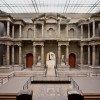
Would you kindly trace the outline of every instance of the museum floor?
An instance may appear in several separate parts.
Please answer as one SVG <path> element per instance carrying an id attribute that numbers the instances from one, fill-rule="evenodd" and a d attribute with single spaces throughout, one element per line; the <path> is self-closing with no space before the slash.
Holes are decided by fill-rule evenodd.
<path id="1" fill-rule="evenodd" d="M 78 68 L 67 69 L 69 68 L 61 68 L 55 69 L 54 66 L 55 62 L 51 63 L 51 61 L 50 61 L 46 64 L 48 64 L 48 68 L 45 70 L 41 69 L 41 68 L 37 70 L 32 70 L 31 68 L 27 68 L 22 70 L 16 70 L 16 68 L 12 71 L 8 73 L 0 73 L 0 100 L 16 100 L 16 96 L 20 91 L 29 90 L 33 91 L 33 95 L 32 96 L 33 100 L 68 100 L 68 91 L 77 91 L 83 95 L 84 95 L 84 100 L 100 100 L 100 70 L 95 68 L 95 69 L 91 67 L 87 68 L 87 67 L 81 69 L 77 67 Z"/>

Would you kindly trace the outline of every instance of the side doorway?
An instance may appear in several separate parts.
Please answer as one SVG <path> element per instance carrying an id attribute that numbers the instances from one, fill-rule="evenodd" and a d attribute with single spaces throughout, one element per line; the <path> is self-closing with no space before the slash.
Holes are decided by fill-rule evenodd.
<path id="1" fill-rule="evenodd" d="M 33 54 L 29 53 L 26 55 L 26 67 L 28 68 L 32 68 L 33 62 Z"/>

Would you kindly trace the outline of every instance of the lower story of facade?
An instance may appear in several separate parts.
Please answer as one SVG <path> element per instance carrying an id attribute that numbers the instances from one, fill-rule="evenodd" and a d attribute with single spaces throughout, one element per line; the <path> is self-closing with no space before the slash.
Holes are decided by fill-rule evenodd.
<path id="1" fill-rule="evenodd" d="M 55 66 L 65 64 L 65 65 L 71 67 L 69 68 L 74 68 L 78 66 L 88 65 L 95 66 L 99 66 L 100 64 L 100 49 L 99 45 L 80 45 L 80 43 L 79 41 L 61 42 L 50 40 L 48 41 L 36 41 L 38 42 L 30 41 L 23 41 L 22 40 L 21 45 L 8 45 L 0 44 L 0 66 L 8 65 L 6 66 L 13 65 L 24 65 L 25 68 L 31 68 L 33 64 L 34 65 L 35 65 L 39 62 L 41 62 L 41 64 L 46 65 L 46 62 L 49 58 L 50 60 L 50 53 L 52 53 L 51 57 L 55 56 L 55 62 L 56 62 Z"/>

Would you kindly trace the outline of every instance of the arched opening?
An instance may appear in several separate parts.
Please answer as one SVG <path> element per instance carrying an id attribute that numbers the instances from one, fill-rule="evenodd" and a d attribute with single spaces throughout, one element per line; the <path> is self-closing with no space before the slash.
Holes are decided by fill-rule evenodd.
<path id="1" fill-rule="evenodd" d="M 30 53 L 29 52 L 26 56 L 26 67 L 28 68 L 32 68 L 33 62 L 33 55 Z"/>
<path id="2" fill-rule="evenodd" d="M 54 76 L 55 75 L 55 71 L 54 68 L 56 64 L 56 56 L 53 52 L 49 52 L 48 54 L 47 52 L 46 59 L 46 64 L 48 68 L 47 71 L 47 76 Z"/>
<path id="3" fill-rule="evenodd" d="M 33 30 L 30 28 L 29 27 L 27 34 L 27 38 L 32 38 L 33 36 Z"/>
<path id="4" fill-rule="evenodd" d="M 75 68 L 76 62 L 76 58 L 75 54 L 71 53 L 69 56 L 69 62 L 70 68 Z"/>
<path id="5" fill-rule="evenodd" d="M 69 34 L 70 38 L 74 38 L 74 29 L 72 27 L 69 31 Z"/>

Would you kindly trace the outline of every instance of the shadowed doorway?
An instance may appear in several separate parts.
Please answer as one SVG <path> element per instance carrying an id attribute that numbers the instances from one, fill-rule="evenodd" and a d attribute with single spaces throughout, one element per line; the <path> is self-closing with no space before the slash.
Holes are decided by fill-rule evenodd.
<path id="1" fill-rule="evenodd" d="M 32 68 L 33 62 L 33 55 L 30 53 L 29 52 L 26 56 L 26 67 L 28 68 Z"/>
<path id="2" fill-rule="evenodd" d="M 46 59 L 46 64 L 48 68 L 47 72 L 47 76 L 54 76 L 55 74 L 55 69 L 54 68 L 56 64 L 56 57 L 54 53 L 53 52 L 49 52 L 48 54 L 47 52 Z"/>
<path id="3" fill-rule="evenodd" d="M 69 56 L 69 62 L 70 68 L 75 68 L 76 62 L 76 58 L 75 54 L 71 53 Z"/>

